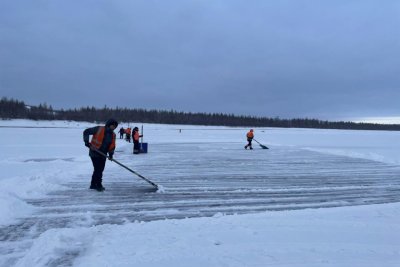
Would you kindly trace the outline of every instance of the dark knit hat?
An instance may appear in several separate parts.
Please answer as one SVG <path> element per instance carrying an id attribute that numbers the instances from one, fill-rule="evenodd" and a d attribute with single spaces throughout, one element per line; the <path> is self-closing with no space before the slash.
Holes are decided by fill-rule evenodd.
<path id="1" fill-rule="evenodd" d="M 108 121 L 107 119 L 105 126 L 108 127 L 112 125 L 114 125 L 116 129 L 117 125 L 118 127 L 118 122 L 114 119 L 109 119 Z"/>

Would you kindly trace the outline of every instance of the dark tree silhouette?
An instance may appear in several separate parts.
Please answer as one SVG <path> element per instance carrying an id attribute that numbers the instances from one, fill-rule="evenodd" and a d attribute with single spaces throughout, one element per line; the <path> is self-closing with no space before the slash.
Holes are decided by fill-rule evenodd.
<path id="1" fill-rule="evenodd" d="M 368 130 L 400 130 L 400 125 L 396 124 L 389 124 L 357 123 L 340 121 L 334 122 L 305 118 L 286 119 L 249 116 L 236 116 L 232 114 L 212 113 L 202 113 L 180 112 L 172 110 L 150 110 L 131 108 L 110 108 L 106 106 L 102 108 L 86 107 L 64 110 L 53 110 L 52 106 L 45 103 L 38 106 L 33 106 L 27 105 L 22 101 L 20 101 L 3 97 L 0 101 L 0 118 L 5 119 L 23 118 L 37 120 L 66 120 L 95 122 L 102 123 L 110 118 L 114 118 L 119 121 L 124 122 L 131 122 L 133 121 L 147 123 L 197 125 L 231 126 L 262 127 L 304 128 L 337 129 Z"/>

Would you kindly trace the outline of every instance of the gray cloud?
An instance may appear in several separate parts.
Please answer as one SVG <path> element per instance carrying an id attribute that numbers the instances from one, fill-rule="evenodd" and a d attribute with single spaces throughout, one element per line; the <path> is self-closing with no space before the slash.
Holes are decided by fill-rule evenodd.
<path id="1" fill-rule="evenodd" d="M 0 4 L 0 95 L 15 97 L 32 104 L 46 102 L 58 107 L 73 107 L 86 105 L 155 108 L 287 117 L 312 117 L 326 119 L 399 115 L 397 100 L 400 96 L 398 71 L 400 64 L 400 23 L 400 3 L 396 1 L 343 0 L 331 1 L 304 0 L 258 1 L 216 0 L 130 1 L 126 0 L 96 1 L 4 0 Z"/>

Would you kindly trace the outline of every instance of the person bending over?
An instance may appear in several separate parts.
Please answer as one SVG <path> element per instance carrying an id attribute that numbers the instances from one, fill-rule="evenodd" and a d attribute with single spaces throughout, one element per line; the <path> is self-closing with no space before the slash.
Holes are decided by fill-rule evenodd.
<path id="1" fill-rule="evenodd" d="M 85 144 L 89 149 L 89 155 L 92 161 L 94 169 L 91 181 L 90 188 L 99 191 L 104 191 L 105 189 L 102 184 L 102 180 L 103 172 L 105 167 L 106 157 L 95 151 L 96 149 L 102 152 L 107 155 L 108 152 L 108 158 L 112 160 L 116 145 L 116 136 L 114 132 L 118 125 L 117 121 L 113 119 L 109 119 L 104 126 L 98 126 L 90 128 L 85 129 L 83 133 L 83 139 Z M 92 138 L 89 144 L 89 136 L 92 135 Z"/>

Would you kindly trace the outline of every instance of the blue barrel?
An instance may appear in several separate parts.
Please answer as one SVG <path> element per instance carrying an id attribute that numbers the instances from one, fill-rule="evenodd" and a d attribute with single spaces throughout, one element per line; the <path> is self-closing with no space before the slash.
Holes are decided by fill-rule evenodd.
<path id="1" fill-rule="evenodd" d="M 147 153 L 148 151 L 148 143 L 140 143 L 140 153 Z"/>

